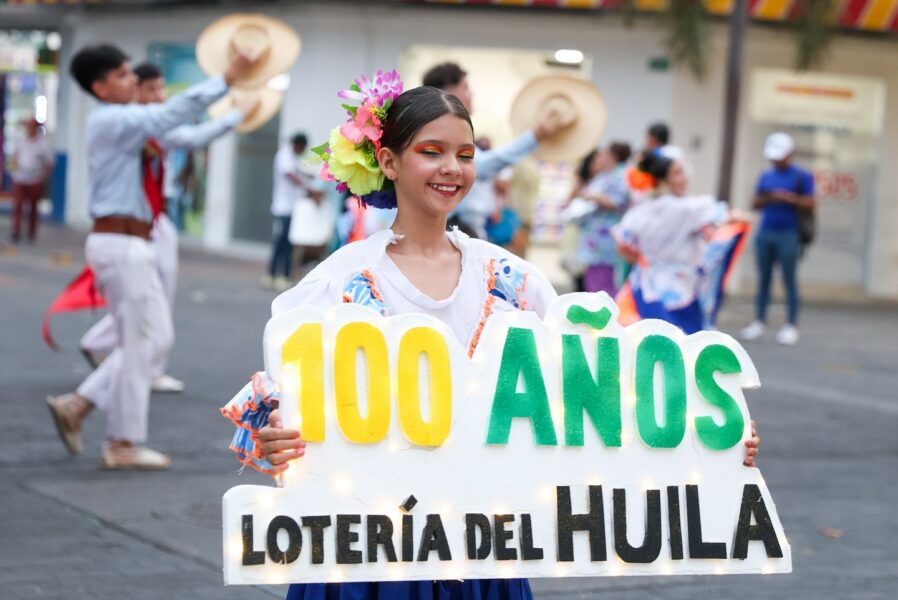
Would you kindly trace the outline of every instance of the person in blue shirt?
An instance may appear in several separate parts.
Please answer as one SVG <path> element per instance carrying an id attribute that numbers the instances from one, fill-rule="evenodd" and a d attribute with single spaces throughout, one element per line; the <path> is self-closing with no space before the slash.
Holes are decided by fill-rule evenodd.
<path id="1" fill-rule="evenodd" d="M 235 51 L 227 70 L 159 104 L 134 104 L 137 83 L 127 55 L 115 46 L 104 44 L 82 48 L 73 58 L 69 71 L 83 90 L 99 101 L 87 120 L 85 136 L 88 168 L 89 212 L 95 224 L 85 243 L 86 258 L 96 285 L 113 318 L 118 339 L 114 351 L 85 379 L 76 392 L 46 399 L 62 441 L 71 454 L 82 452 L 81 423 L 94 406 L 107 412 L 107 435 L 100 466 L 109 469 L 167 469 L 170 457 L 146 447 L 150 389 L 154 362 L 169 349 L 173 341 L 171 315 L 149 241 L 153 225 L 161 210 L 161 202 L 151 202 L 142 184 L 142 150 L 152 139 L 161 140 L 168 132 L 199 117 L 209 105 L 225 95 L 230 85 L 250 72 L 257 60 L 242 50 Z"/>
<path id="2" fill-rule="evenodd" d="M 740 332 L 744 340 L 758 339 L 765 334 L 767 311 L 770 295 L 770 284 L 774 267 L 778 262 L 782 270 L 787 299 L 787 321 L 777 334 L 777 342 L 786 345 L 793 345 L 798 342 L 799 336 L 797 325 L 800 300 L 797 279 L 797 266 L 800 253 L 799 232 L 799 213 L 803 210 L 814 210 L 814 181 L 811 173 L 792 164 L 795 147 L 793 137 L 778 131 L 767 138 L 764 149 L 764 157 L 771 162 L 771 168 L 762 173 L 758 181 L 752 208 L 761 211 L 761 220 L 756 239 L 756 251 L 758 270 L 758 287 L 756 299 L 756 320 Z"/>

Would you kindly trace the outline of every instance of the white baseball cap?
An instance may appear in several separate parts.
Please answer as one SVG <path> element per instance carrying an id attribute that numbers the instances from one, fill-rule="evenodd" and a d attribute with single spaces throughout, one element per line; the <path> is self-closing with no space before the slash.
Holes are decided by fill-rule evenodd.
<path id="1" fill-rule="evenodd" d="M 767 160 L 776 161 L 784 160 L 794 152 L 795 146 L 793 138 L 787 134 L 782 132 L 778 132 L 770 135 L 767 139 L 764 146 L 764 156 Z"/>

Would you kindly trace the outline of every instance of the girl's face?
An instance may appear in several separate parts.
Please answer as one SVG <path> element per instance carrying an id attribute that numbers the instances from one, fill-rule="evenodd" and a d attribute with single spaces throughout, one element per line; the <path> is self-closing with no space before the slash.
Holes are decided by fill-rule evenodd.
<path id="1" fill-rule="evenodd" d="M 678 161 L 674 161 L 670 167 L 666 181 L 672 194 L 676 196 L 684 196 L 687 194 L 688 184 L 688 180 L 686 176 L 685 170 L 682 165 Z"/>
<path id="2" fill-rule="evenodd" d="M 448 113 L 427 124 L 419 130 L 410 143 L 401 153 L 397 154 L 385 147 L 377 154 L 384 174 L 394 182 L 400 204 L 410 202 L 427 214 L 435 216 L 448 216 L 469 191 L 475 179 L 476 171 L 473 160 L 475 149 L 472 130 L 466 121 Z"/>

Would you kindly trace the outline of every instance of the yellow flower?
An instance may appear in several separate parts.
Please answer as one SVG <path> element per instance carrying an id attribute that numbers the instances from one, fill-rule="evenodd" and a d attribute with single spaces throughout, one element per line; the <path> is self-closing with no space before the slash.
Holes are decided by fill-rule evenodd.
<path id="1" fill-rule="evenodd" d="M 352 193 L 358 195 L 364 195 L 380 189 L 383 184 L 384 177 L 378 165 L 372 166 L 364 150 L 358 147 L 340 134 L 340 128 L 336 127 L 331 133 L 328 145 L 330 150 L 328 162 L 330 173 L 339 181 L 346 183 Z"/>

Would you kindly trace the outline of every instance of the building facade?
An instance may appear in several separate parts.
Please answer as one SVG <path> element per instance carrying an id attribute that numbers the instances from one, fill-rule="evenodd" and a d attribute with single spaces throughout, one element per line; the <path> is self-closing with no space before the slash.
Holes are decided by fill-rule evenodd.
<path id="1" fill-rule="evenodd" d="M 205 204 L 197 239 L 206 247 L 229 251 L 258 248 L 267 235 L 271 162 L 276 146 L 297 131 L 305 131 L 312 140 L 323 140 L 343 115 L 335 94 L 359 74 L 398 66 L 408 86 L 418 85 L 423 62 L 437 57 L 458 60 L 469 70 L 475 94 L 475 123 L 500 141 L 511 134 L 503 124 L 503 112 L 524 80 L 548 67 L 556 49 L 577 49 L 586 56 L 574 73 L 592 80 L 605 97 L 610 117 L 604 140 L 624 140 L 641 148 L 647 123 L 666 120 L 693 166 L 692 190 L 707 193 L 716 191 L 721 151 L 727 30 L 723 21 L 711 27 L 708 77 L 699 82 L 685 71 L 667 67 L 663 32 L 652 17 L 631 21 L 615 13 L 412 4 L 331 3 L 263 4 L 264 11 L 291 24 L 302 38 L 302 54 L 290 73 L 290 83 L 279 118 L 250 136 L 227 136 L 210 146 L 206 168 Z M 898 159 L 898 41 L 893 37 L 837 36 L 822 66 L 809 74 L 793 74 L 794 41 L 782 28 L 751 27 L 747 35 L 733 197 L 734 206 L 748 208 L 757 176 L 764 165 L 760 150 L 766 133 L 781 129 L 793 132 L 798 142 L 798 162 L 814 169 L 822 195 L 818 238 L 801 269 L 808 295 L 898 299 L 898 206 L 893 197 L 898 185 L 898 171 L 887 167 Z M 218 6 L 158 10 L 69 12 L 52 24 L 62 35 L 61 66 L 65 66 L 75 48 L 108 40 L 120 45 L 137 61 L 192 45 L 205 25 L 227 11 Z M 64 76 L 60 82 L 56 146 L 68 156 L 65 220 L 75 226 L 88 226 L 83 124 L 94 103 Z M 748 290 L 754 276 L 750 253 L 743 261 L 733 283 Z M 795 95 L 811 105 L 810 114 L 788 114 Z"/>

